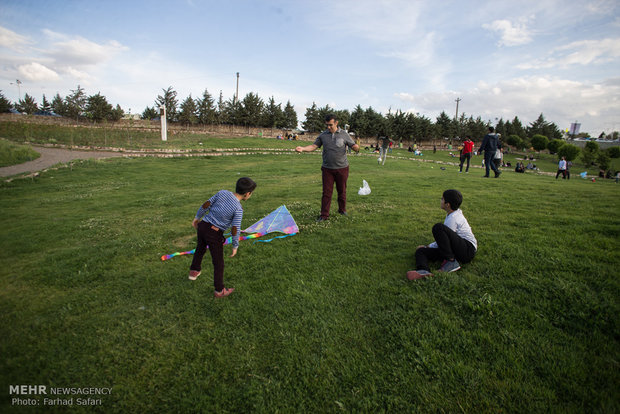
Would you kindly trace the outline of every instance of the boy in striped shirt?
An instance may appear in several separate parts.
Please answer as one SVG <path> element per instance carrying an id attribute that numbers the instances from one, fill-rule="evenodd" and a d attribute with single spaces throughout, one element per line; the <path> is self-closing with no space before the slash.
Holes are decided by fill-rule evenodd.
<path id="1" fill-rule="evenodd" d="M 235 193 L 225 190 L 219 191 L 199 208 L 191 224 L 197 231 L 197 243 L 189 273 L 189 280 L 195 280 L 201 273 L 201 265 L 203 257 L 208 246 L 211 255 L 214 268 L 214 285 L 215 289 L 214 296 L 218 298 L 228 296 L 233 292 L 234 288 L 228 289 L 224 287 L 223 278 L 224 265 L 223 250 L 225 239 L 223 232 L 231 226 L 232 242 L 232 257 L 236 255 L 238 248 L 243 209 L 240 202 L 250 198 L 257 185 L 253 180 L 247 177 L 242 177 L 237 181 Z"/>

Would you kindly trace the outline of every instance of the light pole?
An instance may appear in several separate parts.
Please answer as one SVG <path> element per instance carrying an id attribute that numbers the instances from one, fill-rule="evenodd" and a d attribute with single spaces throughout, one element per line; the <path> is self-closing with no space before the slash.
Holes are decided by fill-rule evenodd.
<path id="1" fill-rule="evenodd" d="M 238 102 L 238 97 L 239 97 L 238 93 L 239 87 L 239 72 L 236 72 L 237 81 L 236 84 L 236 91 L 234 104 Z"/>
<path id="2" fill-rule="evenodd" d="M 10 84 L 16 84 L 18 88 L 19 101 L 20 99 L 21 101 L 21 90 L 20 85 L 23 83 L 18 79 L 17 78 L 15 83 L 11 82 Z"/>

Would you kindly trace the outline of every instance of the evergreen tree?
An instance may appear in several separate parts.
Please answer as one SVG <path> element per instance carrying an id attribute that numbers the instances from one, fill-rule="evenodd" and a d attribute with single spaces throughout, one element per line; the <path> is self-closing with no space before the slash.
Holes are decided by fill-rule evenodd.
<path id="1" fill-rule="evenodd" d="M 228 123 L 227 122 L 225 115 L 225 102 L 224 100 L 222 91 L 220 89 L 219 100 L 218 98 L 217 109 L 217 123 L 222 124 Z"/>
<path id="2" fill-rule="evenodd" d="M 377 112 L 370 106 L 365 110 L 365 117 L 368 123 L 368 128 L 366 136 L 374 137 L 381 135 L 385 135 L 385 119 L 381 113 Z"/>
<path id="3" fill-rule="evenodd" d="M 26 93 L 23 99 L 20 99 L 17 105 L 16 104 L 16 109 L 20 112 L 25 113 L 30 115 L 35 113 L 38 109 L 35 99 L 33 97 Z"/>
<path id="4" fill-rule="evenodd" d="M 289 100 L 286 105 L 283 112 L 284 124 L 283 126 L 286 128 L 294 129 L 298 127 L 298 119 L 297 114 L 293 106 Z"/>
<path id="5" fill-rule="evenodd" d="M 262 99 L 256 94 L 249 92 L 244 98 L 241 104 L 240 119 L 242 125 L 250 126 L 255 127 L 260 126 L 263 113 L 264 109 L 263 110 L 264 105 Z"/>
<path id="6" fill-rule="evenodd" d="M 10 112 L 11 107 L 11 103 L 4 95 L 0 89 L 0 113 L 3 113 Z"/>
<path id="7" fill-rule="evenodd" d="M 195 101 L 190 94 L 180 105 L 180 111 L 178 114 L 178 121 L 186 125 L 195 125 L 198 121 L 198 110 Z"/>
<path id="8" fill-rule="evenodd" d="M 118 122 L 124 115 L 125 114 L 123 110 L 118 103 L 115 108 L 111 110 L 110 114 L 108 115 L 108 119 L 113 122 Z"/>
<path id="9" fill-rule="evenodd" d="M 285 123 L 284 114 L 281 108 L 281 104 L 276 104 L 273 95 L 269 100 L 264 109 L 264 114 L 262 122 L 262 126 L 270 128 L 280 128 L 285 127 Z"/>
<path id="10" fill-rule="evenodd" d="M 325 125 L 323 120 L 320 116 L 319 111 L 315 102 L 313 102 L 311 107 L 306 109 L 305 116 L 305 120 L 302 124 L 304 129 L 310 132 L 319 132 L 324 130 L 324 125 Z"/>
<path id="11" fill-rule="evenodd" d="M 447 137 L 449 138 L 455 136 L 455 126 L 453 120 L 443 110 L 436 119 L 436 123 L 435 123 L 439 137 L 443 138 Z"/>
<path id="12" fill-rule="evenodd" d="M 159 116 L 159 113 L 153 107 L 149 107 L 147 106 L 143 112 L 141 116 L 141 119 L 146 120 L 150 120 Z"/>
<path id="13" fill-rule="evenodd" d="M 113 108 L 111 104 L 108 103 L 107 99 L 98 92 L 98 93 L 87 98 L 87 102 L 85 112 L 86 117 L 90 119 L 95 122 L 99 122 L 110 117 Z"/>
<path id="14" fill-rule="evenodd" d="M 177 98 L 177 92 L 170 86 L 166 89 L 162 89 L 164 95 L 158 95 L 156 99 L 155 104 L 156 108 L 165 107 L 166 111 L 166 119 L 170 121 L 175 121 L 177 118 L 177 107 L 178 103 Z"/>
<path id="15" fill-rule="evenodd" d="M 526 137 L 526 132 L 524 128 L 523 127 L 521 122 L 517 116 L 514 116 L 516 117 L 512 120 L 513 121 L 506 124 L 506 131 L 507 135 L 516 135 L 522 138 Z"/>
<path id="16" fill-rule="evenodd" d="M 84 89 L 78 85 L 76 90 L 71 90 L 72 93 L 65 98 L 65 112 L 68 117 L 74 118 L 77 120 L 84 115 L 87 99 Z"/>
<path id="17" fill-rule="evenodd" d="M 66 107 L 65 102 L 61 96 L 57 93 L 53 99 L 51 103 L 51 107 L 54 112 L 59 115 L 63 116 L 67 116 L 67 111 Z"/>
<path id="18" fill-rule="evenodd" d="M 52 107 L 51 104 L 46 98 L 45 94 L 43 94 L 42 101 L 42 102 L 39 106 L 39 110 L 47 113 L 52 111 Z"/>
<path id="19" fill-rule="evenodd" d="M 355 131 L 358 137 L 364 136 L 368 136 L 368 121 L 365 112 L 360 105 L 357 105 L 354 110 L 351 114 L 350 120 L 351 130 Z"/>
<path id="20" fill-rule="evenodd" d="M 204 124 L 215 124 L 217 121 L 217 111 L 214 100 L 209 93 L 207 89 L 205 89 L 202 96 L 202 99 L 197 99 L 197 103 L 198 119 L 199 123 Z"/>
<path id="21" fill-rule="evenodd" d="M 495 127 L 495 132 L 501 135 L 501 137 L 507 137 L 508 135 L 508 133 L 506 125 L 503 120 L 503 118 L 500 118 Z"/>

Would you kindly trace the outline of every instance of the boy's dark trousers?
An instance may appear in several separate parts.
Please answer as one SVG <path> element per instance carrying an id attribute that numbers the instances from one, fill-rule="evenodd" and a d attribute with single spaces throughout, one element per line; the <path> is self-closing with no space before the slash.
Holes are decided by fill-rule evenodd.
<path id="1" fill-rule="evenodd" d="M 197 245 L 193 256 L 193 260 L 189 270 L 200 271 L 203 258 L 208 246 L 211 256 L 214 269 L 214 286 L 216 291 L 220 291 L 224 288 L 223 277 L 224 268 L 223 247 L 225 240 L 223 235 L 223 231 L 207 222 L 200 220 L 197 230 Z"/>
<path id="2" fill-rule="evenodd" d="M 460 171 L 462 171 L 463 165 L 465 161 L 466 159 L 467 161 L 466 171 L 467 173 L 470 166 L 470 162 L 472 153 L 470 152 L 468 153 L 462 154 L 460 158 Z"/>
<path id="3" fill-rule="evenodd" d="M 346 212 L 346 186 L 349 173 L 349 166 L 341 169 L 329 169 L 322 166 L 322 178 L 323 190 L 321 204 L 321 211 L 320 216 L 326 220 L 329 216 L 334 184 L 335 182 L 338 195 L 338 200 L 339 212 L 342 213 Z"/>
<path id="4" fill-rule="evenodd" d="M 476 251 L 473 244 L 457 235 L 458 234 L 442 223 L 436 223 L 432 229 L 433 236 L 439 248 L 430 248 L 426 247 L 417 249 L 415 253 L 416 263 L 416 270 L 424 270 L 431 271 L 427 262 L 431 261 L 450 260 L 455 259 L 462 264 L 470 262 L 474 258 Z"/>

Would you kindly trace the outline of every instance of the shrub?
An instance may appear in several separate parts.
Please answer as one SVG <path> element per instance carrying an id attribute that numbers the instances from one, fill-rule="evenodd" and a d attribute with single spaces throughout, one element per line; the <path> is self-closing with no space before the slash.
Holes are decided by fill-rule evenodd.
<path id="1" fill-rule="evenodd" d="M 613 146 L 615 147 L 611 147 L 606 150 L 607 153 L 610 158 L 620 158 L 620 147 L 618 146 Z"/>
<path id="2" fill-rule="evenodd" d="M 581 149 L 578 147 L 572 144 L 564 143 L 558 150 L 558 156 L 560 157 L 564 156 L 565 157 L 567 161 L 571 161 L 575 160 L 577 156 L 581 153 Z"/>
<path id="3" fill-rule="evenodd" d="M 551 152 L 549 153 L 553 154 L 557 153 L 560 147 L 566 143 L 562 140 L 558 139 L 552 139 L 547 145 L 547 149 Z"/>
<path id="4" fill-rule="evenodd" d="M 533 148 L 537 151 L 541 151 L 547 148 L 549 141 L 547 137 L 539 134 L 535 134 L 531 139 L 531 144 Z"/>

